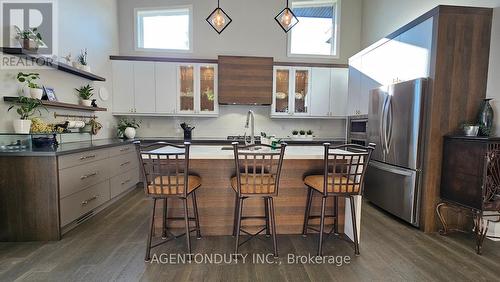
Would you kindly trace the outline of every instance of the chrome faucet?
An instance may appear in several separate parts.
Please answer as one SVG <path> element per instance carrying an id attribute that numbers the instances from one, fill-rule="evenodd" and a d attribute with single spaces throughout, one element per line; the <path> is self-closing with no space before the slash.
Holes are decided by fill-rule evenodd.
<path id="1" fill-rule="evenodd" d="M 246 135 L 246 131 L 245 134 L 245 144 L 248 145 L 254 145 L 255 143 L 255 119 L 254 112 L 251 110 L 249 110 L 247 114 L 247 116 L 245 128 L 247 128 L 247 130 L 250 126 L 250 121 L 251 123 L 251 129 L 250 142 L 247 142 Z"/>

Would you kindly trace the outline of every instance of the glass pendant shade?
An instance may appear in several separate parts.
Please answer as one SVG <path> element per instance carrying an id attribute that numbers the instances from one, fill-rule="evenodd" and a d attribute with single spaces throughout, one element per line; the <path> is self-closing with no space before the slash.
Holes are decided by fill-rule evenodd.
<path id="1" fill-rule="evenodd" d="M 206 20 L 214 29 L 218 34 L 222 33 L 232 21 L 232 20 L 220 7 L 218 1 L 218 7 L 208 16 Z"/>
<path id="2" fill-rule="evenodd" d="M 291 9 L 289 9 L 288 2 L 287 0 L 287 7 L 280 12 L 275 18 L 275 19 L 284 31 L 287 32 L 291 30 L 299 21 Z"/>

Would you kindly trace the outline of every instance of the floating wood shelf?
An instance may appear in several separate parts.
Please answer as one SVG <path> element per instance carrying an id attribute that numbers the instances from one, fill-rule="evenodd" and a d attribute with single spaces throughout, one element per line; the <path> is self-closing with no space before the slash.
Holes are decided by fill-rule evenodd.
<path id="1" fill-rule="evenodd" d="M 33 60 L 44 60 L 40 63 L 43 63 L 47 67 L 48 67 L 80 77 L 93 81 L 105 81 L 106 79 L 89 72 L 83 71 L 64 63 L 60 62 L 53 62 L 45 61 L 48 59 L 40 56 L 36 56 L 20 48 L 16 48 L 2 47 L 0 50 L 5 54 L 16 56 Z"/>
<path id="2" fill-rule="evenodd" d="M 94 107 L 90 107 L 81 105 L 66 103 L 60 102 L 56 102 L 44 100 L 41 100 L 42 104 L 47 107 L 56 108 L 75 110 L 84 111 L 107 111 L 107 109 L 106 108 Z M 6 102 L 15 103 L 17 102 L 19 98 L 17 97 L 10 97 L 4 96 L 4 101 Z"/>

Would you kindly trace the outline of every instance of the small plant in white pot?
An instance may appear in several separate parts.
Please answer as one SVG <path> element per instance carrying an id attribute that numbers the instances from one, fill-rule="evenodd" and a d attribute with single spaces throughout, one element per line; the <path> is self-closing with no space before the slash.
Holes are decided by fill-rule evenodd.
<path id="1" fill-rule="evenodd" d="M 129 119 L 124 118 L 119 120 L 118 125 L 118 135 L 119 137 L 123 137 L 129 139 L 134 139 L 136 135 L 136 129 L 140 127 L 139 122 L 138 122 L 134 119 L 129 120 Z"/>
<path id="2" fill-rule="evenodd" d="M 81 105 L 91 107 L 92 102 L 90 98 L 94 95 L 93 91 L 95 90 L 89 85 L 87 85 L 79 88 L 75 88 L 75 89 L 77 92 L 80 99 L 80 103 Z"/>
<path id="3" fill-rule="evenodd" d="M 299 134 L 300 132 L 300 138 L 306 138 L 306 131 L 304 130 L 300 130 Z"/>
<path id="4" fill-rule="evenodd" d="M 308 130 L 306 133 L 306 134 L 308 138 L 312 138 L 313 137 L 313 133 L 315 133 L 311 130 Z"/>
<path id="5" fill-rule="evenodd" d="M 78 64 L 77 64 L 80 69 L 87 72 L 91 72 L 91 69 L 89 65 L 88 64 L 88 54 L 87 49 L 85 49 L 81 51 L 80 55 L 78 55 L 77 60 Z"/>
<path id="6" fill-rule="evenodd" d="M 37 113 L 41 114 L 39 107 L 43 107 L 43 106 L 40 100 L 26 97 L 20 97 L 16 105 L 13 105 L 7 109 L 9 111 L 14 108 L 17 107 L 16 111 L 20 117 L 20 118 L 13 121 L 13 125 L 15 133 L 20 134 L 26 134 L 30 133 L 31 126 L 32 122 L 29 118 Z"/>
<path id="7" fill-rule="evenodd" d="M 36 80 L 40 78 L 38 73 L 25 73 L 19 72 L 17 75 L 17 79 L 19 82 L 24 84 L 22 91 L 22 95 L 21 96 L 34 98 L 35 99 L 41 99 L 43 95 L 43 91 L 42 87 L 35 83 Z"/>
<path id="8" fill-rule="evenodd" d="M 292 137 L 294 138 L 298 138 L 299 136 L 299 131 L 297 130 L 293 130 L 292 133 Z"/>

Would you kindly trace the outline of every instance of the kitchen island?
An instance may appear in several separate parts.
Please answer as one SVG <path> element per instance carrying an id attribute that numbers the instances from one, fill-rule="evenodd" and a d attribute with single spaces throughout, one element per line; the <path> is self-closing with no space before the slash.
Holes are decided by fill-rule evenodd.
<path id="1" fill-rule="evenodd" d="M 235 193 L 230 187 L 230 179 L 234 174 L 235 167 L 233 151 L 230 146 L 216 146 L 192 145 L 190 152 L 190 171 L 202 177 L 202 185 L 197 191 L 197 197 L 201 228 L 203 235 L 232 235 Z M 278 197 L 275 198 L 277 229 L 277 234 L 301 234 L 303 225 L 307 194 L 307 189 L 303 182 L 304 176 L 311 174 L 323 174 L 323 164 L 324 146 L 287 146 L 285 154 L 285 159 L 283 164 Z M 353 238 L 349 202 L 339 200 L 339 232 L 345 233 L 348 237 Z M 263 200 L 259 198 L 245 200 L 243 211 L 245 216 L 255 215 L 262 216 L 264 211 Z M 173 213 L 173 216 L 181 216 L 182 212 L 181 201 L 169 200 L 169 213 Z M 312 214 L 319 214 L 321 200 L 318 193 L 314 193 Z M 359 232 L 361 197 L 356 195 L 356 214 Z M 262 220 L 244 220 L 244 226 L 257 227 L 263 224 Z M 327 214 L 333 214 L 333 198 L 329 198 L 327 202 Z M 170 227 L 183 228 L 183 222 L 171 222 Z M 311 220 L 311 224 L 315 223 L 319 224 L 319 220 Z M 327 224 L 333 223 L 331 219 L 326 221 Z M 160 220 L 157 221 L 158 228 L 161 224 Z"/>

